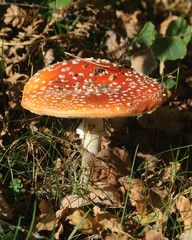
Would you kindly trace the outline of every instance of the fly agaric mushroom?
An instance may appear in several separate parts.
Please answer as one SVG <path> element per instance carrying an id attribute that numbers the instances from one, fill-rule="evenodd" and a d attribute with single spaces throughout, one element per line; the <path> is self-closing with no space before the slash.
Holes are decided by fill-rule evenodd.
<path id="1" fill-rule="evenodd" d="M 103 133 L 103 123 L 102 118 L 108 118 L 134 116 L 140 115 L 151 112 L 161 105 L 167 98 L 167 93 L 164 87 L 154 79 L 105 60 L 89 58 L 91 59 L 78 59 L 65 61 L 54 64 L 39 71 L 29 80 L 25 86 L 21 103 L 23 107 L 37 114 L 69 118 L 75 117 L 86 118 L 90 120 L 83 121 L 78 128 L 77 131 L 84 140 L 84 148 L 95 154 L 99 151 L 101 140 Z"/>

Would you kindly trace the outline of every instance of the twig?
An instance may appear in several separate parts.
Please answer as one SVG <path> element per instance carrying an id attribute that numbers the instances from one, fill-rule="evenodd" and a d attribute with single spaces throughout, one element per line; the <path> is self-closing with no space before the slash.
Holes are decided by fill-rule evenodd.
<path id="1" fill-rule="evenodd" d="M 63 11 L 63 9 L 59 8 L 54 8 L 46 6 L 37 5 L 33 3 L 32 4 L 22 3 L 15 3 L 3 2 L 5 3 L 1 3 L 0 6 L 7 6 L 14 5 L 22 7 L 33 8 L 38 8 L 51 10 L 58 11 Z"/>

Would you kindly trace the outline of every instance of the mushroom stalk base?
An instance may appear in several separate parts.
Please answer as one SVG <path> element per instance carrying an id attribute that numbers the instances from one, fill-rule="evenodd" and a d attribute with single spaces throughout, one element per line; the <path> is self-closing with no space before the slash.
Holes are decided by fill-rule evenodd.
<path id="1" fill-rule="evenodd" d="M 101 149 L 101 139 L 104 133 L 104 125 L 102 117 L 97 119 L 83 119 L 83 120 L 78 127 L 76 131 L 77 134 L 79 134 L 81 139 L 83 139 L 83 143 L 84 149 L 85 149 L 91 153 L 95 154 L 96 155 Z"/>

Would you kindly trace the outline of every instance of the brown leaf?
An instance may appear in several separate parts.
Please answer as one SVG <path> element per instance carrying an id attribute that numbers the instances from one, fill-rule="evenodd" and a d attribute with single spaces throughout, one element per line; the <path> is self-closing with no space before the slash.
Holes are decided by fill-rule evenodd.
<path id="1" fill-rule="evenodd" d="M 54 236 L 56 240 L 57 239 L 60 239 L 60 235 L 64 232 L 64 228 L 63 224 L 60 224 Z"/>
<path id="2" fill-rule="evenodd" d="M 118 59 L 126 52 L 127 48 L 127 44 L 126 39 L 125 40 L 122 36 L 120 37 L 118 36 L 116 32 L 112 30 L 108 30 L 106 33 L 106 39 L 107 37 L 106 43 L 105 43 L 108 49 L 109 53 L 109 55 L 112 55 L 112 57 Z"/>
<path id="3" fill-rule="evenodd" d="M 101 160 L 103 156 L 104 157 L 107 157 L 102 155 L 102 153 L 105 151 L 101 151 L 99 155 L 96 156 L 100 156 L 98 158 L 94 158 L 90 167 L 92 166 L 91 176 L 91 180 L 94 182 L 103 182 L 108 183 L 116 187 L 120 186 L 119 185 L 118 180 L 118 176 L 119 176 L 117 172 L 116 173 L 116 168 L 111 164 L 110 163 L 106 164 L 105 162 Z"/>
<path id="4" fill-rule="evenodd" d="M 90 29 L 93 25 L 93 23 L 89 22 L 85 21 L 87 22 L 81 23 L 83 22 L 78 22 L 76 25 L 75 30 L 74 28 L 74 33 L 75 35 L 80 37 L 84 37 L 84 36 L 88 38 L 90 33 L 89 32 Z"/>
<path id="5" fill-rule="evenodd" d="M 120 10 L 116 10 L 116 13 L 117 17 L 121 19 L 122 21 L 127 34 L 127 37 L 132 39 L 133 38 L 138 34 L 141 28 L 145 21 L 144 16 L 141 11 L 138 10 L 133 12 L 132 14 L 126 13 L 125 12 Z"/>
<path id="6" fill-rule="evenodd" d="M 25 11 L 21 8 L 19 8 L 19 7 L 15 5 L 11 5 L 7 10 L 7 13 L 4 14 L 4 23 L 7 24 L 12 24 L 13 27 L 21 28 L 21 27 L 24 23 L 26 15 L 27 15 Z"/>
<path id="7" fill-rule="evenodd" d="M 12 219 L 13 217 L 13 209 L 10 208 L 8 204 L 4 198 L 2 194 L 2 192 L 0 189 L 0 217 L 3 218 L 8 219 Z"/>
<path id="8" fill-rule="evenodd" d="M 150 230 L 145 233 L 145 237 L 144 240 L 160 240 L 165 239 L 165 237 L 164 239 L 162 233 L 158 232 L 155 230 Z"/>
<path id="9" fill-rule="evenodd" d="M 119 237 L 118 234 L 116 233 L 111 233 L 111 234 L 106 236 L 104 239 L 105 240 L 116 240 L 117 239 L 117 235 L 118 237 L 118 240 L 130 240 L 130 236 L 128 236 L 124 234 L 120 234 Z"/>
<path id="10" fill-rule="evenodd" d="M 170 16 L 160 24 L 160 30 L 159 28 L 160 35 L 161 33 L 164 37 L 166 34 L 166 32 L 168 27 L 170 23 L 178 18 L 178 16 L 171 15 L 173 16 Z"/>
<path id="11" fill-rule="evenodd" d="M 110 160 L 116 167 L 120 175 L 126 175 L 131 172 L 130 171 L 131 169 L 132 163 L 130 159 L 129 152 L 125 149 L 120 148 L 116 147 L 109 149 L 109 154 Z"/>
<path id="12" fill-rule="evenodd" d="M 192 215 L 191 213 L 192 209 L 192 205 L 189 200 L 185 197 L 184 196 L 180 196 L 177 201 L 176 206 L 177 208 L 180 212 L 181 217 L 183 222 L 184 222 L 184 228 L 185 230 L 189 230 L 191 228 L 192 222 Z"/>
<path id="13" fill-rule="evenodd" d="M 21 109 L 20 98 L 21 100 L 21 92 L 23 87 L 23 83 L 19 82 L 18 82 L 14 84 L 12 84 L 7 88 L 6 93 L 8 96 L 8 101 L 9 109 L 16 110 Z M 22 77 L 20 78 L 26 77 L 19 74 L 15 74 L 17 75 L 14 75 L 14 77 L 18 78 Z"/>
<path id="14" fill-rule="evenodd" d="M 51 206 L 46 200 L 42 200 L 39 205 L 39 208 L 41 212 L 41 214 L 36 220 L 36 231 L 38 232 L 43 230 L 52 231 L 55 227 L 57 223 L 57 222 L 54 211 L 53 211 Z"/>
<path id="15" fill-rule="evenodd" d="M 11 35 L 12 29 L 8 27 L 3 27 L 5 28 L 1 28 L 0 33 L 1 38 L 2 37 L 6 37 L 9 36 L 10 33 Z M 4 48 L 4 50 L 5 50 L 5 49 Z"/>
<path id="16" fill-rule="evenodd" d="M 110 184 L 106 183 L 98 182 L 93 185 L 89 184 L 88 187 L 88 191 L 94 194 L 101 200 L 103 204 L 109 205 L 113 205 L 114 204 L 118 206 L 121 206 L 121 202 L 120 200 L 121 196 L 119 192 L 119 189 L 115 187 Z"/>
<path id="17" fill-rule="evenodd" d="M 123 177 L 119 178 L 120 183 L 125 187 L 125 190 L 128 190 L 129 188 L 130 196 L 130 201 L 132 206 L 136 206 L 136 208 L 139 214 L 143 214 L 148 204 L 148 197 L 147 197 L 145 188 L 144 183 L 142 180 L 138 179 L 132 179 L 128 176 Z"/>
<path id="18" fill-rule="evenodd" d="M 118 233 L 120 229 L 120 231 L 122 231 L 124 227 L 124 224 L 121 228 L 121 218 L 116 215 L 109 213 L 102 212 L 102 213 L 97 214 L 96 217 L 97 222 L 102 225 L 102 226 L 105 230 L 109 229 L 111 232 L 115 232 Z"/>
<path id="19" fill-rule="evenodd" d="M 157 67 L 157 61 L 151 49 L 149 48 L 145 49 L 139 50 L 138 51 L 134 53 L 131 57 L 131 67 L 136 71 L 143 74 L 150 75 Z"/>
<path id="20" fill-rule="evenodd" d="M 94 206 L 93 210 L 96 216 L 96 221 L 100 224 L 101 224 L 104 230 L 109 230 L 113 233 L 119 233 L 120 230 L 120 239 L 128 239 L 127 237 L 134 239 L 132 236 L 125 232 L 125 226 L 123 223 L 121 226 L 121 219 L 119 216 L 106 212 L 102 212 L 98 206 Z M 114 235 L 110 235 L 111 237 L 116 236 L 117 238 L 117 235 L 116 234 Z"/>
<path id="21" fill-rule="evenodd" d="M 83 199 L 83 197 L 79 197 L 79 196 L 75 194 L 70 194 L 72 195 L 68 195 L 62 199 L 61 204 L 62 208 L 67 208 L 65 207 L 74 208 L 79 208 L 86 205 L 92 204 L 93 203 L 89 200 L 93 200 L 91 201 L 95 200 L 90 197 L 92 196 L 87 195 L 87 198 L 86 195 Z"/>
<path id="22" fill-rule="evenodd" d="M 15 73 L 15 64 L 17 64 L 26 63 L 27 61 L 28 55 L 24 46 L 20 45 L 18 45 L 16 46 L 10 47 L 9 50 L 6 60 L 7 66 L 9 63 L 9 66 L 7 70 L 6 68 L 6 73 L 8 76 L 9 77 L 10 75 Z M 18 42 L 18 38 L 16 41 Z M 8 73 L 9 71 L 10 73 L 10 74 Z"/>
<path id="23" fill-rule="evenodd" d="M 44 60 L 46 64 L 46 66 L 48 66 L 52 64 L 54 62 L 55 58 L 54 53 L 54 49 L 51 48 L 47 50 L 45 54 L 44 52 Z"/>
<path id="24" fill-rule="evenodd" d="M 188 230 L 187 230 L 182 233 L 180 237 L 180 240 L 188 240 L 192 239 L 192 229 Z"/>
<path id="25" fill-rule="evenodd" d="M 64 226 L 66 218 L 68 214 L 68 207 L 64 208 L 63 208 L 57 211 L 56 214 L 56 219 L 58 220 L 57 227 L 54 237 L 56 238 L 54 239 L 60 239 L 60 235 L 64 232 Z"/>
<path id="26" fill-rule="evenodd" d="M 85 232 L 90 234 L 94 233 L 95 234 L 99 233 L 104 230 L 103 229 L 101 225 L 96 221 L 94 217 L 92 217 L 89 213 L 79 227 L 80 232 L 81 231 L 85 231 Z M 86 213 L 85 211 L 81 210 L 70 210 L 71 213 L 67 216 L 67 220 L 68 219 L 70 224 L 77 226 L 83 217 Z"/>

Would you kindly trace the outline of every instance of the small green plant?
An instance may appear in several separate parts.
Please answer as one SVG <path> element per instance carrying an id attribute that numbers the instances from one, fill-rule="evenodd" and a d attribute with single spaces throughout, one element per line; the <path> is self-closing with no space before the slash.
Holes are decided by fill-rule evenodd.
<path id="1" fill-rule="evenodd" d="M 16 178 L 14 179 L 10 182 L 10 186 L 9 187 L 12 191 L 16 199 L 18 196 L 19 194 L 20 196 L 20 194 L 25 192 L 24 187 L 23 189 L 23 184 L 21 183 L 21 179 Z"/>
<path id="2" fill-rule="evenodd" d="M 173 61 L 180 59 L 182 59 L 186 56 L 187 52 L 187 46 L 191 40 L 192 28 L 183 17 L 178 17 L 177 19 L 171 22 L 167 28 L 165 35 L 163 35 L 157 32 L 153 23 L 149 21 L 144 26 L 141 30 L 138 36 L 133 39 L 132 44 L 138 42 L 144 47 L 150 47 L 158 60 L 164 65 L 164 62 L 168 60 Z M 179 68 L 175 67 L 178 68 L 173 72 L 176 73 L 175 79 L 169 77 L 163 76 L 165 85 L 167 89 L 174 87 L 177 88 L 178 82 L 179 72 Z"/>
<path id="3" fill-rule="evenodd" d="M 192 28 L 183 17 L 178 17 L 177 19 L 171 22 L 166 31 L 166 33 L 164 37 L 163 35 L 158 33 L 155 29 L 155 27 L 152 22 L 147 22 L 142 29 L 137 37 L 135 37 L 132 43 L 138 42 L 142 44 L 143 46 L 147 47 L 151 47 L 155 55 L 159 61 L 164 62 L 167 60 L 171 60 L 173 61 L 179 59 L 183 59 L 185 56 L 187 52 L 187 46 L 191 39 L 192 29 Z"/>

